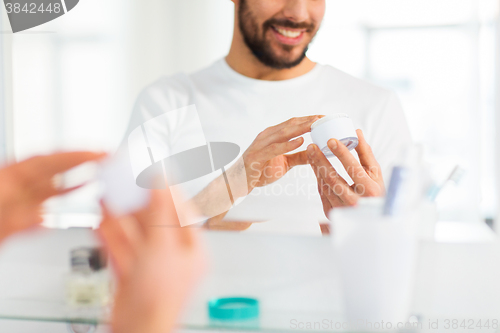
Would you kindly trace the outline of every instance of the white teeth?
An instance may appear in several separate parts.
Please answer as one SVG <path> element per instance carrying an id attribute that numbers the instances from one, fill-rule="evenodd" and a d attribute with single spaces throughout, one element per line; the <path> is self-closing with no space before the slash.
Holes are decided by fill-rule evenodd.
<path id="1" fill-rule="evenodd" d="M 303 32 L 299 31 L 292 31 L 277 27 L 274 28 L 282 35 L 289 38 L 297 38 Z"/>

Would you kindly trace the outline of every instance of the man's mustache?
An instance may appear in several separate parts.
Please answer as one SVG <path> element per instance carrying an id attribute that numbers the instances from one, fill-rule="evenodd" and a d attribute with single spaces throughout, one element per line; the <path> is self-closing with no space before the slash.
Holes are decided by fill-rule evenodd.
<path id="1" fill-rule="evenodd" d="M 308 33 L 309 32 L 314 31 L 315 27 L 314 23 L 301 22 L 299 23 L 287 20 L 272 19 L 268 19 L 264 24 L 264 30 L 268 30 L 267 29 L 272 27 L 273 26 L 277 26 L 286 28 L 299 29 L 306 29 Z"/>

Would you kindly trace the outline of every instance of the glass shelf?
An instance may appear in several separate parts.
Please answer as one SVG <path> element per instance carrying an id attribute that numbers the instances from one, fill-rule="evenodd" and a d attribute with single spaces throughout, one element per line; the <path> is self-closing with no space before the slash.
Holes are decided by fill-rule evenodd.
<path id="1" fill-rule="evenodd" d="M 81 324 L 104 324 L 108 323 L 110 309 L 101 308 L 76 308 L 69 305 L 62 301 L 39 300 L 27 299 L 0 299 L 0 319 L 7 319 L 29 321 L 74 323 Z"/>
<path id="2" fill-rule="evenodd" d="M 342 291 L 331 248 L 331 240 L 327 238 L 250 235 L 223 233 L 207 233 L 206 241 L 211 260 L 209 271 L 193 295 L 179 324 L 181 328 L 198 331 L 231 330 L 270 331 L 318 331 L 317 327 L 307 328 L 307 322 L 322 326 L 319 330 L 326 332 L 340 332 L 335 326 L 335 322 L 343 322 Z M 96 241 L 89 230 L 48 230 L 40 234 L 29 234 L 6 243 L 0 250 L 0 319 L 97 325 L 109 323 L 109 308 L 77 309 L 67 304 L 65 300 L 64 278 L 69 269 L 69 251 L 75 247 L 96 245 Z M 500 245 L 496 242 L 477 242 L 479 238 L 474 236 L 473 243 L 445 243 L 423 242 L 420 251 L 413 312 L 426 321 L 436 317 L 436 311 L 454 318 L 464 313 L 470 314 L 467 318 L 498 318 L 500 293 L 497 283 L 500 279 Z M 208 317 L 207 301 L 215 297 L 229 297 L 246 296 L 259 299 L 260 305 L 260 317 L 258 321 L 248 322 L 211 322 Z M 457 227 L 437 226 L 440 233 L 456 234 Z M 326 321 L 333 321 L 333 329 L 323 327 Z M 481 269 L 464 271 L 464 267 L 480 267 Z M 454 277 L 454 283 L 449 284 L 449 276 Z M 467 228 L 467 234 L 474 234 Z"/>
<path id="3" fill-rule="evenodd" d="M 196 307 L 189 310 L 179 324 L 181 329 L 206 331 L 221 330 L 261 331 L 263 332 L 307 330 L 308 325 L 313 325 L 312 330 L 320 329 L 325 332 L 339 332 L 335 327 L 335 323 L 342 322 L 339 314 L 324 312 L 298 312 L 274 309 L 261 309 L 261 313 L 258 319 L 243 321 L 212 321 L 208 319 L 208 312 L 206 308 Z M 26 321 L 53 322 L 57 323 L 80 324 L 95 326 L 109 323 L 110 308 L 76 308 L 68 305 L 64 302 L 42 300 L 20 299 L 5 299 L 0 301 L 0 319 L 8 319 Z"/>

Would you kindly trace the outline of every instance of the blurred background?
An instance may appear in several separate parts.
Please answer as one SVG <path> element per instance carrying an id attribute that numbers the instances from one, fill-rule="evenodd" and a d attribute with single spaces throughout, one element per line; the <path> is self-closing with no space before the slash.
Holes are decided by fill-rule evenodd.
<path id="1" fill-rule="evenodd" d="M 135 98 L 143 87 L 161 76 L 181 72 L 192 72 L 207 66 L 228 52 L 232 35 L 234 5 L 228 0 L 82 0 L 75 9 L 55 21 L 16 35 L 8 33 L 5 10 L 2 5 L 2 58 L 0 90 L 2 125 L 0 139 L 2 154 L 18 160 L 37 154 L 70 149 L 89 149 L 114 151 L 122 139 Z M 441 220 L 493 223 L 497 213 L 498 164 L 500 153 L 496 147 L 496 128 L 500 123 L 494 116 L 500 111 L 499 95 L 500 59 L 498 52 L 500 35 L 499 0 L 327 0 L 327 10 L 324 22 L 308 53 L 311 60 L 331 65 L 357 77 L 363 78 L 396 91 L 401 98 L 414 139 L 425 146 L 426 157 L 436 181 L 443 181 L 457 164 L 467 169 L 467 174 L 459 186 L 449 186 L 438 198 Z M 95 183 L 71 195 L 48 203 L 46 225 L 59 227 L 95 225 L 100 217 L 96 198 L 99 189 Z M 89 168 L 81 168 L 79 177 L 93 173 Z"/>

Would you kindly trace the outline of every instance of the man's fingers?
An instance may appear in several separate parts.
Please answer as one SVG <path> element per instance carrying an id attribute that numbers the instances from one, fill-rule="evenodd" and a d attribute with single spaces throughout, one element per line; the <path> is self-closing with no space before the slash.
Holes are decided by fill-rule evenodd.
<path id="1" fill-rule="evenodd" d="M 189 204 L 185 204 L 180 207 L 174 206 L 173 196 L 169 188 L 167 186 L 167 190 L 154 190 L 153 197 L 153 205 L 156 205 L 159 213 L 159 219 L 164 223 L 164 227 L 159 226 L 151 228 L 151 238 L 155 240 L 159 246 L 164 246 L 165 242 L 169 242 L 174 246 L 192 247 L 198 243 L 196 239 L 196 228 L 191 226 L 181 227 L 179 219 L 179 216 L 187 217 L 190 213 L 184 210 L 192 209 Z M 177 196 L 180 194 L 176 193 L 174 194 Z"/>
<path id="2" fill-rule="evenodd" d="M 86 185 L 86 183 L 84 184 L 78 185 L 73 187 L 62 189 L 57 188 L 53 186 L 51 187 L 47 187 L 45 192 L 40 194 L 44 195 L 43 196 L 42 200 L 44 200 L 53 196 L 59 196 L 67 194 L 81 188 Z"/>
<path id="3" fill-rule="evenodd" d="M 25 202 L 20 203 L 18 202 L 6 202 L 1 208 L 1 216 L 2 222 L 0 225 L 0 241 L 6 237 L 16 233 L 36 226 L 43 222 L 42 213 L 43 208 L 37 204 L 32 204 Z"/>
<path id="4" fill-rule="evenodd" d="M 318 179 L 320 178 L 327 179 L 332 178 L 337 179 L 338 175 L 336 171 L 325 156 L 321 151 L 315 144 L 308 145 L 307 151 L 308 159 L 312 166 L 314 166 L 315 173 Z"/>
<path id="5" fill-rule="evenodd" d="M 318 192 L 319 192 L 323 207 L 323 211 L 325 212 L 326 217 L 328 217 L 328 212 L 335 207 L 341 207 L 345 205 L 343 203 L 338 196 L 332 196 L 328 197 L 326 194 L 330 191 L 329 190 L 328 186 L 321 181 L 319 181 L 318 184 Z"/>
<path id="6" fill-rule="evenodd" d="M 101 203 L 103 218 L 97 232 L 106 248 L 110 254 L 114 263 L 115 269 L 119 278 L 126 277 L 129 273 L 137 254 L 138 249 L 134 248 L 134 247 L 126 233 L 120 220 L 110 214 L 105 206 Z"/>
<path id="7" fill-rule="evenodd" d="M 184 230 L 190 228 L 182 228 L 177 214 L 183 214 L 183 212 L 177 212 L 170 189 L 168 187 L 164 190 L 151 190 L 150 204 L 144 209 L 134 214 L 144 230 L 147 238 L 147 242 L 151 245 L 157 244 L 163 246 L 173 246 L 191 244 L 191 236 L 189 232 Z"/>
<path id="8" fill-rule="evenodd" d="M 266 131 L 268 134 L 272 134 L 284 128 L 285 128 L 302 124 L 309 124 L 309 126 L 316 121 L 325 116 L 321 115 L 311 115 L 313 116 L 298 117 L 292 118 L 284 122 L 274 126 L 268 128 Z"/>
<path id="9" fill-rule="evenodd" d="M 320 195 L 321 201 L 322 201 L 323 211 L 324 211 L 327 218 L 328 218 L 328 213 L 333 207 L 332 203 L 330 202 L 326 196 Z"/>
<path id="10" fill-rule="evenodd" d="M 310 120 L 300 123 L 296 125 L 291 124 L 278 130 L 273 133 L 266 139 L 266 143 L 269 144 L 279 142 L 285 142 L 302 135 L 311 131 L 311 125 L 317 120 L 321 118 L 317 117 Z"/>
<path id="11" fill-rule="evenodd" d="M 14 181 L 28 190 L 30 199 L 37 201 L 43 201 L 53 196 L 65 194 L 77 189 L 82 185 L 66 189 L 59 189 L 54 183 L 54 176 L 62 172 L 66 171 L 83 163 L 100 159 L 107 155 L 103 154 L 90 152 L 68 152 L 44 156 L 37 156 L 13 165 L 9 166 L 5 170 Z"/>
<path id="12" fill-rule="evenodd" d="M 308 163 L 308 158 L 307 153 L 306 151 L 302 151 L 294 154 L 286 155 L 284 156 L 287 158 L 289 169 L 290 169 L 296 166 L 309 164 Z"/>
<path id="13" fill-rule="evenodd" d="M 349 206 L 354 205 L 357 201 L 358 197 L 346 182 L 336 171 L 321 151 L 315 144 L 310 144 L 307 150 L 310 163 L 314 166 L 313 170 L 314 170 L 319 182 L 322 181 L 329 187 L 328 193 L 324 194 L 328 197 L 335 196 L 339 197 L 344 204 Z"/>
<path id="14" fill-rule="evenodd" d="M 149 207 L 135 214 L 138 218 L 145 226 L 158 225 L 166 225 L 174 227 L 180 226 L 176 209 L 171 191 L 171 190 L 167 184 L 166 189 L 160 190 L 152 190 Z"/>
<path id="15" fill-rule="evenodd" d="M 320 191 L 321 196 L 326 197 L 332 206 L 333 207 L 351 206 L 357 203 L 357 196 L 341 176 L 336 173 L 327 174 L 322 176 L 322 171 L 317 173 L 321 176 L 318 179 L 318 184 L 319 182 L 321 193 Z"/>
<path id="16" fill-rule="evenodd" d="M 371 148 L 365 140 L 363 132 L 358 128 L 357 133 L 359 142 L 357 148 L 356 146 L 356 151 L 359 157 L 361 165 L 363 166 L 365 170 L 369 170 L 370 173 L 380 177 L 382 176 L 381 172 L 380 167 L 373 153 Z"/>
<path id="17" fill-rule="evenodd" d="M 318 192 L 320 196 L 325 214 L 331 209 L 335 207 L 340 207 L 345 206 L 343 202 L 326 183 L 322 178 L 319 172 L 319 168 L 315 164 L 311 163 L 311 167 L 317 178 Z"/>
<path id="18" fill-rule="evenodd" d="M 340 161 L 351 178 L 355 184 L 362 184 L 366 186 L 372 184 L 373 180 L 369 177 L 365 170 L 347 148 L 344 144 L 339 141 L 335 139 L 332 139 L 327 142 L 329 148 L 332 152 Z"/>
<path id="19" fill-rule="evenodd" d="M 288 142 L 282 143 L 275 143 L 262 150 L 259 155 L 259 160 L 265 162 L 263 161 L 268 161 L 278 156 L 286 154 L 300 147 L 304 142 L 304 138 L 300 137 L 296 139 Z"/>
<path id="20" fill-rule="evenodd" d="M 81 151 L 83 152 L 66 152 L 43 156 L 37 156 L 29 159 L 18 164 L 24 171 L 31 175 L 32 174 L 38 177 L 41 175 L 51 177 L 59 173 L 67 171 L 72 168 L 84 163 L 98 160 L 103 158 L 107 155 L 104 153 L 98 153 Z"/>
<path id="21" fill-rule="evenodd" d="M 275 126 L 269 127 L 259 134 L 253 144 L 255 149 L 263 149 L 272 144 L 275 143 L 285 142 L 291 139 L 306 133 L 310 131 L 310 127 L 314 122 L 323 116 L 308 116 L 304 117 L 292 118 L 282 123 Z"/>

